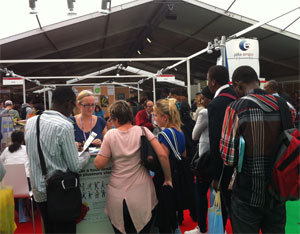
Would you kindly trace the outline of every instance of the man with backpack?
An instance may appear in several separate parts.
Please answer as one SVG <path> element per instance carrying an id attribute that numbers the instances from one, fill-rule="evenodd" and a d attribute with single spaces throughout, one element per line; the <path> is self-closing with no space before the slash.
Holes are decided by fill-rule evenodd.
<path id="1" fill-rule="evenodd" d="M 259 79 L 254 69 L 248 66 L 241 66 L 234 71 L 232 78 L 233 88 L 240 98 L 227 107 L 223 124 L 220 146 L 221 155 L 225 165 L 230 166 L 238 166 L 236 177 L 233 183 L 231 205 L 231 222 L 234 233 L 257 233 L 261 230 L 262 233 L 285 233 L 286 214 L 285 203 L 275 200 L 268 191 L 268 187 L 271 181 L 274 159 L 274 149 L 282 131 L 280 113 L 277 98 L 267 93 L 263 90 L 259 88 Z M 245 148 L 239 146 L 244 139 L 245 144 Z"/>
<path id="2" fill-rule="evenodd" d="M 33 111 L 33 99 L 29 97 L 27 97 L 27 99 L 28 103 L 23 103 L 21 107 L 20 113 L 20 117 L 23 121 L 24 120 L 28 119 L 28 115 L 32 113 Z"/>

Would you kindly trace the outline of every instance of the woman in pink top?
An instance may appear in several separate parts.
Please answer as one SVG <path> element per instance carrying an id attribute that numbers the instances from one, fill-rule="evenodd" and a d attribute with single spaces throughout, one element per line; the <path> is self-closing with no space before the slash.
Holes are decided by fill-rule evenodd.
<path id="1" fill-rule="evenodd" d="M 143 133 L 141 127 L 132 125 L 132 111 L 128 103 L 124 101 L 117 101 L 109 108 L 110 118 L 113 124 L 117 128 L 108 131 L 105 136 L 100 150 L 94 162 L 96 169 L 104 168 L 111 158 L 112 162 L 112 172 L 108 186 L 107 197 L 105 209 L 106 214 L 108 215 L 116 233 L 149 233 L 152 221 L 152 212 L 157 204 L 157 200 L 155 190 L 149 171 L 142 166 L 141 161 L 140 152 L 141 142 L 140 138 Z M 168 156 L 152 133 L 145 127 L 146 135 L 152 146 L 157 154 L 163 170 L 165 180 L 164 185 L 168 185 L 172 186 L 170 167 Z"/>

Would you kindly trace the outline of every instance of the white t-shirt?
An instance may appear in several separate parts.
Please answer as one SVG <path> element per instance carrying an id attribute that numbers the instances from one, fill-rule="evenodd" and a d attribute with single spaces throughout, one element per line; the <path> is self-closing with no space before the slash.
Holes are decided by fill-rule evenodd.
<path id="1" fill-rule="evenodd" d="M 7 164 L 7 165 L 12 164 L 24 164 L 25 168 L 26 176 L 29 177 L 30 177 L 29 168 L 29 163 L 28 156 L 26 151 L 26 147 L 25 145 L 21 145 L 21 148 L 20 148 L 16 151 L 12 153 L 8 150 L 8 147 L 3 151 L 1 155 L 1 159 L 4 165 Z"/>

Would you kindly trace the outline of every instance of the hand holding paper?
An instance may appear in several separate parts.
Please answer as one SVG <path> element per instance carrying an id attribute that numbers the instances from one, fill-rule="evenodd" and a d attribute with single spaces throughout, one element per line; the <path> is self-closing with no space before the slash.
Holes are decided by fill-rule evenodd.
<path id="1" fill-rule="evenodd" d="M 89 137 L 84 144 L 83 149 L 80 153 L 79 151 L 79 156 L 81 156 L 86 150 L 93 141 L 97 135 L 97 133 L 93 132 L 92 131 Z"/>

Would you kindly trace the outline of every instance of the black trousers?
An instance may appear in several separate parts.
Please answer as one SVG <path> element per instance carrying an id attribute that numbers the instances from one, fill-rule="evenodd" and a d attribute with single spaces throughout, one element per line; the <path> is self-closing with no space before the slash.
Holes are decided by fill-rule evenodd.
<path id="1" fill-rule="evenodd" d="M 43 220 L 45 231 L 45 233 L 76 233 L 76 220 L 67 222 L 63 221 L 56 220 L 54 221 L 49 219 L 48 216 L 47 202 L 43 202 L 41 203 L 37 203 L 37 205 L 39 209 Z"/>
<path id="2" fill-rule="evenodd" d="M 135 228 L 131 218 L 130 215 L 127 205 L 125 200 L 123 200 L 123 213 L 124 225 L 126 233 L 137 233 L 136 229 Z M 145 226 L 139 233 L 150 233 L 150 232 L 154 217 L 154 209 L 152 212 L 152 217 L 148 223 Z M 117 228 L 112 225 L 115 232 L 116 233 L 121 233 Z"/>
<path id="3" fill-rule="evenodd" d="M 263 233 L 285 233 L 286 216 L 286 212 L 285 203 L 275 203 L 271 209 L 269 203 L 271 203 L 267 201 L 265 207 L 252 207 L 246 203 L 240 200 L 237 196 L 233 195 L 231 203 L 231 222 L 233 230 L 233 233 L 259 233 L 259 229 Z"/>
<path id="4" fill-rule="evenodd" d="M 196 194 L 197 214 L 197 220 L 200 231 L 204 233 L 207 232 L 207 218 L 208 206 L 207 193 L 211 182 L 204 181 L 200 181 L 197 177 L 196 184 Z"/>

